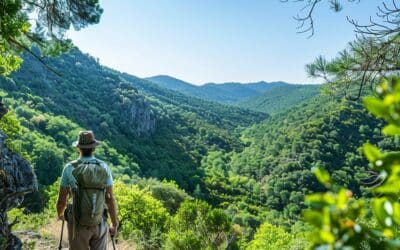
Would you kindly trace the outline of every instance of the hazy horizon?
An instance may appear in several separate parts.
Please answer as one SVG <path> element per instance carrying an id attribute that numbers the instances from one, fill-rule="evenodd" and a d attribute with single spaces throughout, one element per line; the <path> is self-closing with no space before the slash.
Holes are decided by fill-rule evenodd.
<path id="1" fill-rule="evenodd" d="M 186 79 L 180 79 L 171 75 L 159 74 L 160 75 L 155 75 L 146 77 L 142 77 L 140 78 L 146 79 L 154 77 L 168 77 L 173 78 L 177 80 L 182 81 L 188 84 L 190 84 L 194 86 L 203 86 L 209 84 L 227 84 L 231 83 L 244 84 L 252 84 L 264 82 L 268 84 L 271 83 L 281 82 L 294 85 L 319 85 L 324 84 L 320 82 L 316 83 L 310 83 L 312 82 L 307 83 L 303 83 L 289 82 L 280 80 L 274 81 L 267 81 L 263 80 L 248 82 L 229 81 L 225 82 L 211 82 L 199 83 L 195 84 L 185 80 Z M 128 74 L 130 73 L 126 72 L 124 73 L 128 73 Z"/>
<path id="2" fill-rule="evenodd" d="M 102 0 L 101 4 L 104 9 L 104 13 L 99 24 L 77 32 L 73 31 L 68 32 L 68 37 L 84 52 L 98 58 L 103 65 L 143 78 L 159 75 L 169 75 L 196 85 L 202 85 L 206 83 L 276 81 L 283 81 L 291 83 L 320 83 L 307 77 L 304 67 L 306 63 L 311 63 L 318 55 L 324 55 L 328 58 L 332 58 L 354 38 L 353 27 L 346 20 L 346 16 L 356 17 L 362 23 L 368 21 L 368 13 L 374 13 L 376 3 L 363 1 L 358 4 L 345 3 L 343 12 L 337 13 L 332 12 L 327 5 L 318 6 L 315 13 L 315 35 L 307 40 L 307 34 L 298 34 L 296 30 L 297 23 L 292 18 L 300 10 L 300 5 L 295 3 L 287 4 L 277 1 L 261 1 L 257 0 L 237 1 L 222 0 L 218 1 L 206 0 L 199 2 L 172 0 L 163 2 L 154 0 L 142 1 L 135 0 L 107 1 Z"/>

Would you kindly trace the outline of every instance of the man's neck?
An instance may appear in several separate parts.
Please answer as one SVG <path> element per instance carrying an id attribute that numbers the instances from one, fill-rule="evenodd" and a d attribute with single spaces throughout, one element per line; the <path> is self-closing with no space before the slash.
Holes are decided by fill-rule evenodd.
<path id="1" fill-rule="evenodd" d="M 94 155 L 89 155 L 83 156 L 85 155 L 80 155 L 79 159 L 80 158 L 94 158 Z"/>

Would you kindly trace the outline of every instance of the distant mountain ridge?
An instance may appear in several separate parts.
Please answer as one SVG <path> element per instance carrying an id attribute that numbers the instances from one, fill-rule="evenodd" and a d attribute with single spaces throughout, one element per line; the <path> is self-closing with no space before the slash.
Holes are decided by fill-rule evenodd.
<path id="1" fill-rule="evenodd" d="M 260 95 L 276 87 L 288 85 L 288 83 L 282 82 L 272 82 L 270 83 L 263 81 L 252 83 L 243 83 L 231 82 L 218 84 L 214 83 L 209 83 L 199 86 L 165 75 L 159 75 L 146 78 L 145 79 L 153 82 L 161 87 L 177 91 L 187 95 L 193 96 L 207 100 L 213 101 L 226 104 L 233 104 L 248 98 Z"/>
<path id="2" fill-rule="evenodd" d="M 245 146 L 240 140 L 238 135 L 241 129 L 262 121 L 269 116 L 263 113 L 221 104 L 187 96 L 181 93 L 160 87 L 152 82 L 102 66 L 91 56 L 83 53 L 78 48 L 55 58 L 46 58 L 46 64 L 58 72 L 62 72 L 62 77 L 52 73 L 30 55 L 25 55 L 22 67 L 9 78 L 0 78 L 0 95 L 11 110 L 15 110 L 16 116 L 29 132 L 26 136 L 36 135 L 51 144 L 56 142 L 66 150 L 70 150 L 71 141 L 76 137 L 77 130 L 90 129 L 104 142 L 102 151 L 97 152 L 110 163 L 116 176 L 138 174 L 151 177 L 176 181 L 179 185 L 189 191 L 195 190 L 197 184 L 204 186 L 200 177 L 204 175 L 199 162 L 209 149 L 215 150 L 219 148 L 227 151 L 240 150 Z M 44 174 L 47 170 L 46 159 L 40 162 Z M 52 172 L 58 177 L 62 169 Z M 61 167 L 63 159 L 63 153 L 56 154 L 60 155 Z M 30 136 L 26 141 L 33 140 Z"/>
<path id="3" fill-rule="evenodd" d="M 167 75 L 158 75 L 144 79 L 152 82 L 160 87 L 179 92 L 186 95 L 191 96 L 210 101 L 237 106 L 256 111 L 271 114 L 282 112 L 293 106 L 315 97 L 319 94 L 321 85 L 315 84 L 292 84 L 281 81 L 273 82 L 267 82 L 263 81 L 251 83 L 245 83 L 231 82 L 216 84 L 218 83 L 208 83 L 198 86 Z"/>
<path id="4" fill-rule="evenodd" d="M 265 92 L 260 95 L 248 98 L 236 103 L 237 106 L 250 109 L 256 111 L 272 114 L 283 112 L 291 107 L 301 103 L 305 101 L 318 96 L 320 92 L 321 85 L 317 84 L 300 85 L 288 84 L 287 85 L 279 86 Z"/>

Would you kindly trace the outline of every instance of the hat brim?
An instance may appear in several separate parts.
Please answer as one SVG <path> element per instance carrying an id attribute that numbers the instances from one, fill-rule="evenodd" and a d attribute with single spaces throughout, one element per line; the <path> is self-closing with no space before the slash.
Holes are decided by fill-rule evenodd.
<path id="1" fill-rule="evenodd" d="M 79 141 L 76 141 L 72 143 L 72 146 L 75 147 L 85 149 L 94 148 L 101 144 L 101 141 L 99 141 L 95 140 L 93 143 L 89 144 L 84 144 L 86 145 L 79 144 Z"/>

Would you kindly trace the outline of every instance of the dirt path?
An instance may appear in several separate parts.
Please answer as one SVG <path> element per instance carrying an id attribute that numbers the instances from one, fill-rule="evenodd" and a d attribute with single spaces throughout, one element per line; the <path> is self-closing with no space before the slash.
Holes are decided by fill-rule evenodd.
<path id="1" fill-rule="evenodd" d="M 24 244 L 24 250 L 50 250 L 58 249 L 59 245 L 61 229 L 61 221 L 52 220 L 49 224 L 38 230 L 38 232 L 28 231 L 19 231 L 15 232 L 21 239 Z M 116 245 L 116 249 L 121 250 L 133 250 L 137 249 L 133 246 L 129 246 L 127 242 L 123 241 L 119 241 Z M 67 225 L 65 224 L 62 244 L 63 250 L 68 250 L 69 245 L 67 240 L 68 238 Z M 109 240 L 108 250 L 113 250 L 112 246 L 111 239 Z"/>

